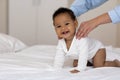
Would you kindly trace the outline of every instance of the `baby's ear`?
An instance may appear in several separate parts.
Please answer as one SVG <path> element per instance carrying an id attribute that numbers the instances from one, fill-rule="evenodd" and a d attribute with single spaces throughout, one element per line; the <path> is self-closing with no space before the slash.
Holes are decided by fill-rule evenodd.
<path id="1" fill-rule="evenodd" d="M 78 27 L 78 22 L 79 21 L 75 20 L 75 26 Z"/>

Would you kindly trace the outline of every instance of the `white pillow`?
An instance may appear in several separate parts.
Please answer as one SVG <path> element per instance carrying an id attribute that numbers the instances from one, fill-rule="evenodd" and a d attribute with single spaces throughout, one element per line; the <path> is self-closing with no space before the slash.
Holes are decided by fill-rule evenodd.
<path id="1" fill-rule="evenodd" d="M 4 34 L 0 33 L 0 53 L 4 53 L 15 52 L 23 49 L 27 47 L 23 42 L 9 35 Z"/>

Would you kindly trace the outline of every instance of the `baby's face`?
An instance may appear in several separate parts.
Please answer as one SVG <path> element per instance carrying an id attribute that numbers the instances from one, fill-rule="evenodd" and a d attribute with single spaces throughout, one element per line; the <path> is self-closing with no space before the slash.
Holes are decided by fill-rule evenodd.
<path id="1" fill-rule="evenodd" d="M 76 31 L 76 26 L 77 28 L 78 24 L 76 20 L 72 20 L 70 16 L 71 15 L 69 15 L 66 13 L 62 13 L 60 14 L 54 18 L 54 22 L 55 30 L 59 38 L 69 39 L 73 39 L 74 36 Z"/>

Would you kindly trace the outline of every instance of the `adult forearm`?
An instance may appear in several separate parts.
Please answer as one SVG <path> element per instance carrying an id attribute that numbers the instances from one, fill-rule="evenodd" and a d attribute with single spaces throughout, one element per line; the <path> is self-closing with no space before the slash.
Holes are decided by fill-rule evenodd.
<path id="1" fill-rule="evenodd" d="M 105 13 L 95 18 L 94 19 L 94 20 L 96 24 L 96 26 L 103 24 L 110 23 L 112 22 L 110 16 L 109 17 L 108 13 Z"/>
<path id="2" fill-rule="evenodd" d="M 97 17 L 87 21 L 81 23 L 76 35 L 76 36 L 79 40 L 81 37 L 86 37 L 90 31 L 91 31 L 95 28 L 102 24 L 111 23 L 112 22 L 110 16 L 109 17 L 108 13 L 105 13 Z"/>

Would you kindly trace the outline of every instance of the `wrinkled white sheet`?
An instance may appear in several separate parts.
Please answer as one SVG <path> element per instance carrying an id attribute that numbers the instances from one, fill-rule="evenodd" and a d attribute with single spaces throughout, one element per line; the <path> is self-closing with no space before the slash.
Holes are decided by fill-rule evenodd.
<path id="1" fill-rule="evenodd" d="M 31 47 L 27 48 L 21 52 L 13 53 L 0 54 L 0 80 L 120 80 L 120 68 L 113 67 L 109 67 L 95 68 L 88 67 L 86 71 L 75 74 L 70 73 L 69 70 L 70 72 L 71 67 L 66 67 L 61 70 L 58 71 L 53 69 L 52 66 L 54 58 L 56 46 L 48 45 L 38 45 Z M 113 60 L 115 58 L 120 59 L 120 49 L 118 48 L 107 47 L 107 51 L 108 57 L 109 60 Z"/>

